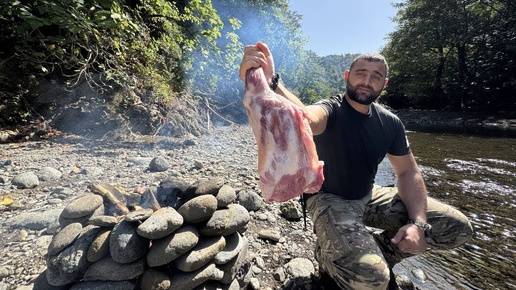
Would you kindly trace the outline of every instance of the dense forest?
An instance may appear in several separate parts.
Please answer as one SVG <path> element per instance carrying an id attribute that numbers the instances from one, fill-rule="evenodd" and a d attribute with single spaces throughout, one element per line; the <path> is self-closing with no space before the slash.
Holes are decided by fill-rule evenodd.
<path id="1" fill-rule="evenodd" d="M 155 105 L 165 110 L 179 98 L 189 94 L 214 104 L 239 103 L 243 95 L 243 85 L 237 74 L 244 46 L 262 41 L 268 44 L 274 54 L 276 67 L 284 83 L 307 104 L 344 90 L 343 75 L 355 55 L 350 54 L 322 56 L 303 48 L 307 41 L 300 29 L 301 16 L 289 8 L 289 0 L 184 0 L 180 1 L 160 0 L 3 0 L 0 4 L 0 128 L 27 122 L 39 115 L 31 106 L 32 93 L 42 80 L 54 82 L 70 89 L 85 79 L 91 87 L 107 95 L 118 90 L 133 90 L 139 96 L 118 100 L 118 106 L 130 106 L 135 102 Z M 389 85 L 379 101 L 394 108 L 410 108 L 487 112 L 516 111 L 516 2 L 511 0 L 407 0 L 392 4 L 397 8 L 396 29 L 388 37 L 388 42 L 381 52 L 390 62 Z"/>

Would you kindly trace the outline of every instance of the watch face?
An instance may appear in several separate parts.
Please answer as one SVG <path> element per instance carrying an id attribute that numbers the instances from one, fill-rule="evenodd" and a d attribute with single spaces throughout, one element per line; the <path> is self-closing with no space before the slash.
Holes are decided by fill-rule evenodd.
<path id="1" fill-rule="evenodd" d="M 431 237 L 432 235 L 432 229 L 431 225 L 427 224 L 428 226 L 428 228 L 425 228 L 425 237 Z"/>
<path id="2" fill-rule="evenodd" d="M 423 229 L 424 229 L 425 233 L 425 237 L 429 237 L 431 235 L 432 229 L 431 225 L 427 223 L 423 223 L 423 222 L 417 220 L 409 219 L 409 224 L 413 224 Z"/>

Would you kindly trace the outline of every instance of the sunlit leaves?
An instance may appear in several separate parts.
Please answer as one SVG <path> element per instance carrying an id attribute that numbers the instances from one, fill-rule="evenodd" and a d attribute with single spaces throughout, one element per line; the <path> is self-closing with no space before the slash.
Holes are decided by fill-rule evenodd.
<path id="1" fill-rule="evenodd" d="M 477 0 L 408 0 L 394 5 L 399 9 L 395 19 L 398 24 L 396 31 L 390 34 L 390 41 L 384 51 L 391 65 L 392 75 L 388 88 L 389 92 L 386 101 L 390 97 L 398 99 L 402 96 L 412 101 L 407 103 L 424 108 L 444 108 L 456 110 L 505 110 L 509 107 L 515 109 L 516 103 L 509 98 L 516 93 L 516 83 L 512 81 L 516 66 L 509 56 L 516 53 L 516 44 L 507 40 L 516 34 L 515 19 L 515 4 L 510 0 L 481 1 Z"/>

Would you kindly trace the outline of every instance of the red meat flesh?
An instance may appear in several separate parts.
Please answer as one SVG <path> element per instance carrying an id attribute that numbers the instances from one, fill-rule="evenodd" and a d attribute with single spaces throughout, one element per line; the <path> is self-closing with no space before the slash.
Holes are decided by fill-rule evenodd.
<path id="1" fill-rule="evenodd" d="M 306 111 L 285 98 L 273 92 L 268 85 L 262 68 L 254 68 L 247 71 L 246 76 L 246 91 L 243 101 L 258 147 L 258 171 L 260 178 L 259 183 L 262 194 L 267 202 L 275 201 L 282 202 L 298 196 L 304 193 L 314 193 L 319 191 L 324 180 L 323 171 L 323 162 L 319 161 L 312 137 L 312 132 L 309 125 Z"/>

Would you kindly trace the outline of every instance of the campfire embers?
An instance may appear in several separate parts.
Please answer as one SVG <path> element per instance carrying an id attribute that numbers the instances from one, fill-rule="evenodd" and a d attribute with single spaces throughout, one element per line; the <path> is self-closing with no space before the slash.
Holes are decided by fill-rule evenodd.
<path id="1" fill-rule="evenodd" d="M 250 218 L 248 211 L 241 205 L 233 203 L 236 197 L 235 191 L 219 177 L 187 185 L 183 182 L 167 181 L 162 183 L 158 189 L 146 189 L 135 204 L 129 204 L 125 195 L 116 187 L 106 184 L 91 184 L 90 189 L 93 193 L 76 199 L 66 206 L 60 217 L 60 230 L 53 238 L 48 250 L 46 279 L 49 285 L 71 287 L 75 289 L 132 289 L 138 287 L 142 289 L 193 289 L 199 286 L 209 289 L 241 289 L 245 286 L 244 277 L 249 273 L 249 263 L 247 255 L 247 240 L 242 234 Z"/>

